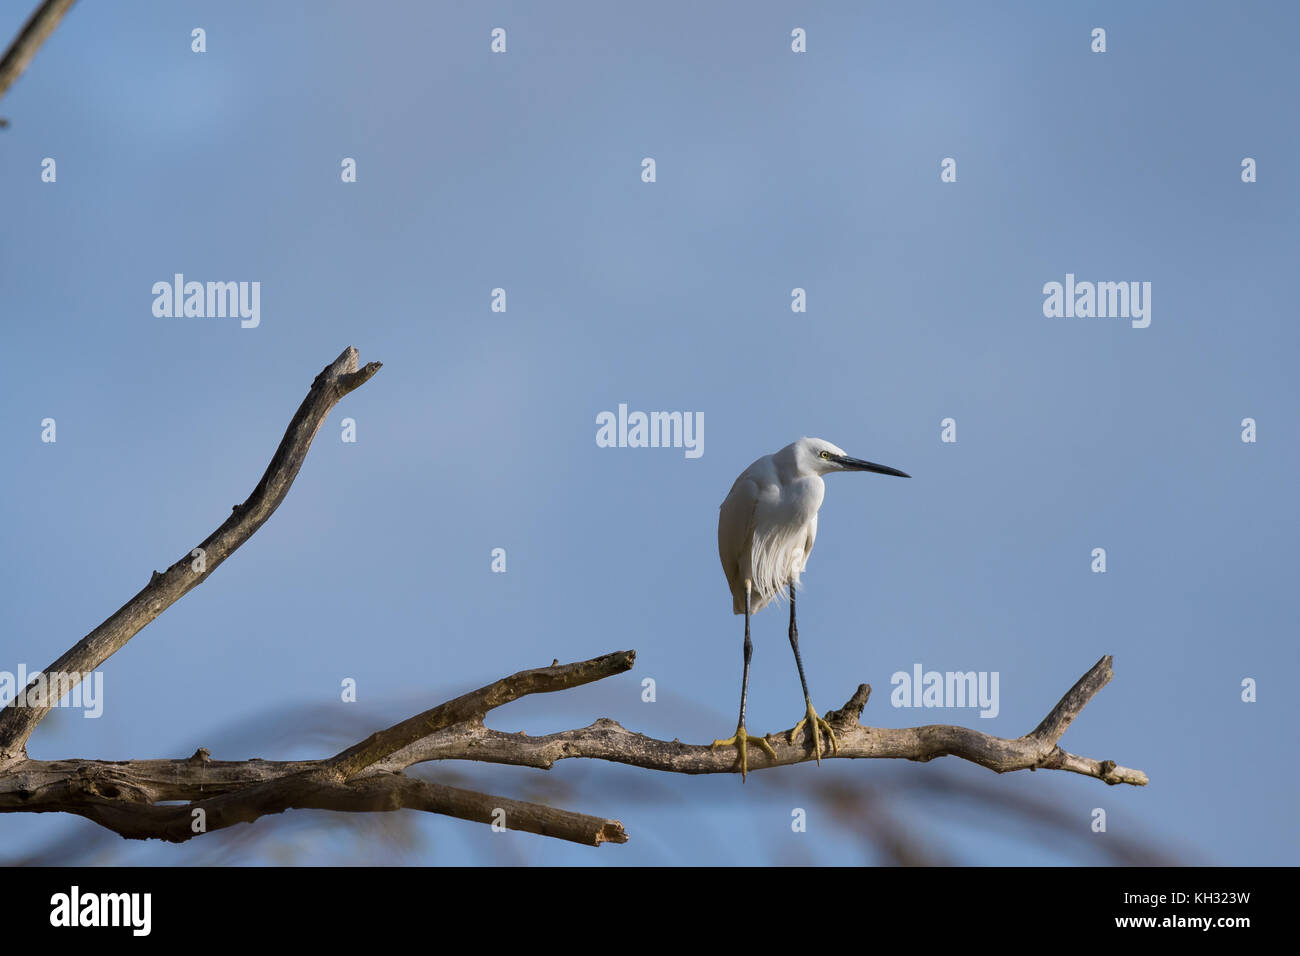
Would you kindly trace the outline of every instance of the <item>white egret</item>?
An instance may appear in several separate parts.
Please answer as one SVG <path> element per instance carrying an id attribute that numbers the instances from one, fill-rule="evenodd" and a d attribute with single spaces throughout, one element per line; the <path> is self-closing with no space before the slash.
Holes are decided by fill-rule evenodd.
<path id="1" fill-rule="evenodd" d="M 803 438 L 755 461 L 736 480 L 720 509 L 718 532 L 719 554 L 733 598 L 733 612 L 745 615 L 742 688 L 738 726 L 734 737 L 713 742 L 713 747 L 735 746 L 738 751 L 743 781 L 747 772 L 747 743 L 752 740 L 775 759 L 775 753 L 765 737 L 750 737 L 745 728 L 746 697 L 751 657 L 750 617 L 788 588 L 790 601 L 789 636 L 804 693 L 807 713 L 790 732 L 791 743 L 806 722 L 810 727 L 813 747 L 818 763 L 822 754 L 821 731 L 827 734 L 832 754 L 838 751 L 838 743 L 829 724 L 816 713 L 810 698 L 800 656 L 795 615 L 795 589 L 806 566 L 817 532 L 817 514 L 824 497 L 824 474 L 840 471 L 864 471 L 901 477 L 911 477 L 902 471 L 850 457 L 835 445 L 821 439 Z"/>

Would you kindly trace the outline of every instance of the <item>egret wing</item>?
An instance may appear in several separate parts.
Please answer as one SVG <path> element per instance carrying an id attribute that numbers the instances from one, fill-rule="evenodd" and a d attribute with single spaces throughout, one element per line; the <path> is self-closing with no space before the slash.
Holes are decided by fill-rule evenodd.
<path id="1" fill-rule="evenodd" d="M 733 597 L 733 613 L 741 614 L 745 613 L 745 595 L 744 582 L 746 574 L 750 573 L 752 539 L 753 535 L 755 507 L 758 497 L 758 486 L 752 479 L 744 476 L 738 478 L 720 508 L 718 531 L 719 556 Z"/>

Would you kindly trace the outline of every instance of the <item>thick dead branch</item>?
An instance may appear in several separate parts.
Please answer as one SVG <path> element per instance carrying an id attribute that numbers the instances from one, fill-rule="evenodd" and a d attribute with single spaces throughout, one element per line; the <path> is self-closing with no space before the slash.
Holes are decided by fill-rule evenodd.
<path id="1" fill-rule="evenodd" d="M 582 662 L 524 671 L 495 682 L 378 733 L 333 758 L 317 761 L 212 761 L 204 747 L 185 760 L 105 761 L 73 760 L 48 761 L 24 760 L 0 776 L 0 812 L 74 812 L 129 838 L 154 838 L 176 842 L 296 807 L 357 812 L 417 809 L 591 845 L 628 840 L 620 822 L 405 777 L 400 771 L 375 770 L 356 776 L 380 758 L 406 746 L 415 727 L 432 727 L 436 731 L 468 721 L 480 726 L 486 712 L 525 695 L 563 690 L 630 669 L 636 654 L 627 650 Z M 188 801 L 182 805 L 160 805 L 175 801 Z"/>
<path id="2" fill-rule="evenodd" d="M 141 790 L 108 783 L 83 767 L 75 777 L 66 779 L 27 800 L 49 799 L 54 806 L 28 805 L 30 811 L 49 809 L 79 814 L 127 838 L 183 842 L 202 834 L 291 809 L 314 809 L 353 812 L 375 812 L 410 809 L 432 812 L 591 845 L 607 842 L 627 842 L 621 823 L 578 813 L 420 780 L 399 774 L 377 774 L 354 781 L 336 782 L 317 772 L 291 774 L 181 805 L 160 805 L 148 801 Z"/>
<path id="3" fill-rule="evenodd" d="M 549 769 L 558 760 L 579 757 L 600 759 L 653 770 L 691 774 L 739 772 L 734 753 L 636 734 L 605 718 L 585 728 L 536 737 L 488 729 L 482 719 L 493 709 L 525 695 L 566 689 L 629 670 L 635 652 L 623 651 L 586 661 L 519 672 L 381 731 L 336 756 L 318 761 L 211 761 L 203 749 L 189 759 L 111 762 L 82 760 L 40 761 L 27 759 L 0 776 L 0 812 L 73 812 L 131 838 L 157 838 L 174 842 L 295 807 L 364 812 L 410 808 L 440 813 L 591 845 L 628 839 L 620 822 L 421 781 L 402 774 L 409 765 L 436 760 L 465 759 Z M 827 714 L 841 741 L 836 759 L 894 758 L 927 761 L 945 755 L 957 756 L 996 771 L 1060 769 L 1095 777 L 1110 784 L 1146 785 L 1144 773 L 1064 752 L 1055 741 L 1112 674 L 1109 655 L 1084 675 L 1033 733 L 1014 739 L 998 738 L 962 727 L 935 725 L 904 729 L 865 727 L 858 722 L 871 690 L 862 684 L 842 709 Z M 811 760 L 805 740 L 790 741 L 788 732 L 768 736 L 777 758 L 752 755 L 751 771 Z M 195 822 L 201 815 L 204 830 L 195 831 Z M 159 805 L 169 801 L 188 801 L 182 805 Z"/>

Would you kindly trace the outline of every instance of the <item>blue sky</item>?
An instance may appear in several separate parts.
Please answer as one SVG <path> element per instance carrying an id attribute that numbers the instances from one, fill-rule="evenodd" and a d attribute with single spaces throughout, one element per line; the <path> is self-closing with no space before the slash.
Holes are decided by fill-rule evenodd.
<path id="1" fill-rule="evenodd" d="M 1158 839 L 1196 863 L 1295 864 L 1295 726 L 1297 450 L 1295 177 L 1296 10 L 1283 5 L 827 4 L 798 12 L 783 4 L 312 4 L 177 4 L 77 4 L 0 106 L 12 125 L 0 135 L 0 292 L 9 358 L 0 393 L 5 454 L 0 669 L 42 668 L 215 528 L 255 484 L 314 375 L 349 344 L 385 368 L 332 413 L 283 507 L 227 564 L 104 665 L 105 715 L 96 721 L 59 711 L 31 740 L 33 756 L 181 757 L 251 714 L 355 706 L 392 720 L 521 668 L 635 647 L 634 673 L 565 694 L 516 702 L 488 723 L 540 734 L 609 716 L 642 732 L 704 743 L 733 730 L 742 639 L 716 553 L 716 510 L 735 476 L 755 458 L 809 434 L 915 477 L 831 476 L 800 606 L 801 645 L 814 700 L 823 712 L 871 682 L 865 724 L 963 723 L 1010 738 L 1027 732 L 1102 653 L 1115 654 L 1116 677 L 1062 739 L 1067 750 L 1148 771 L 1149 788 L 1111 788 L 1075 775 L 948 768 L 963 778 L 1049 799 L 1088 827 L 1094 807 L 1108 810 L 1108 836 Z M 600 779 L 657 794 L 632 805 L 579 788 L 568 807 L 623 819 L 633 842 L 596 851 L 435 817 L 417 823 L 433 847 L 419 862 L 491 862 L 484 840 L 508 839 L 521 862 L 578 864 L 766 862 L 787 852 L 849 862 L 841 831 L 825 819 L 792 836 L 788 795 L 817 773 L 906 784 L 935 766 L 870 762 L 785 769 L 785 790 L 609 767 Z M 781 608 L 755 616 L 749 729 L 789 728 L 803 710 Z M 1000 673 L 1000 714 L 891 708 L 889 675 L 914 666 Z M 151 286 L 180 272 L 192 279 L 260 281 L 262 322 L 153 316 Z M 1042 286 L 1077 279 L 1151 282 L 1152 322 L 1044 317 Z M 618 408 L 702 412 L 705 450 L 597 448 L 595 416 Z M 973 863 L 1052 862 L 1052 851 L 916 813 Z M 23 848 L 93 827 L 81 820 L 0 816 L 0 844 Z M 320 745 L 267 731 L 219 758 L 319 756 Z M 126 848 L 131 862 L 188 862 L 195 846 Z M 492 768 L 491 787 L 521 796 L 533 771 Z M 0 9 L 0 34 L 14 35 L 31 9 L 32 0 Z M 308 861 L 348 860 L 322 836 Z M 360 704 L 337 703 L 342 678 L 358 680 Z M 488 51 L 493 27 L 507 29 L 507 54 Z M 579 782 L 591 768 L 560 765 L 552 774 Z M 342 158 L 357 159 L 358 182 L 340 182 Z M 792 28 L 806 29 L 808 53 L 790 52 Z M 207 53 L 190 52 L 193 27 L 207 30 Z M 1258 182 L 1241 182 L 1242 158 L 1257 160 Z M 340 441 L 341 418 L 356 419 L 357 442 Z M 1107 549 L 1107 573 L 1090 571 L 1093 548 Z M 41 182 L 42 158 L 57 160 L 57 183 Z M 507 549 L 507 574 L 489 569 L 495 547 Z M 944 157 L 957 160 L 957 182 L 939 181 Z M 807 290 L 807 313 L 790 311 L 793 288 Z M 57 443 L 40 441 L 43 418 L 57 420 Z M 1107 52 L 1089 51 L 1096 26 L 1107 29 Z M 945 417 L 957 421 L 957 443 L 939 441 Z M 641 182 L 642 158 L 656 160 L 657 182 Z M 645 676 L 656 679 L 658 702 L 640 700 Z M 1241 702 L 1246 677 L 1258 680 L 1258 702 Z M 1240 441 L 1245 417 L 1257 420 L 1257 442 Z"/>

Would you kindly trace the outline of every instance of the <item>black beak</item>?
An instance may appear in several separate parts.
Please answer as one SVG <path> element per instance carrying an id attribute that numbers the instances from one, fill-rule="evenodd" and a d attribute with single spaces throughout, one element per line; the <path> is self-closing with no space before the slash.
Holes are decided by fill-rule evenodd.
<path id="1" fill-rule="evenodd" d="M 846 456 L 837 456 L 832 455 L 831 459 L 851 470 L 866 471 L 886 475 L 907 478 L 912 476 L 899 470 L 886 466 Z"/>

